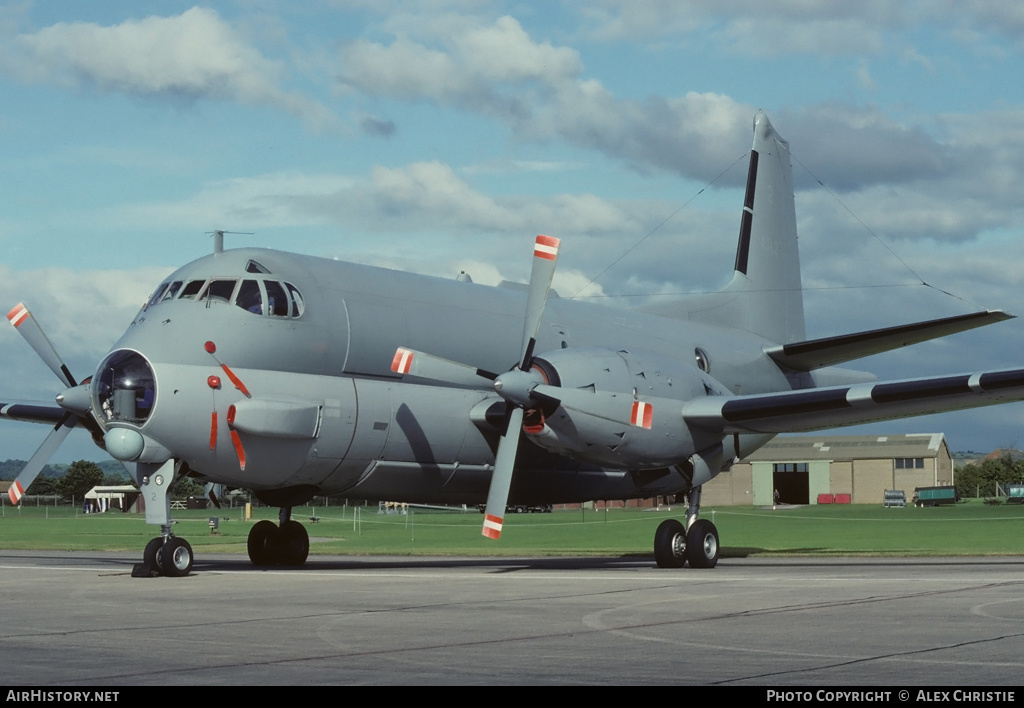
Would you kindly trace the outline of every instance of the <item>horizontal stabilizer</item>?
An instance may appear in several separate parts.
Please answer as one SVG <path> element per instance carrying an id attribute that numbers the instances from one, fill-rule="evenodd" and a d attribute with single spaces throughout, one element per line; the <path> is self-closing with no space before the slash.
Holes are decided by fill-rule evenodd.
<path id="1" fill-rule="evenodd" d="M 990 372 L 860 384 L 745 396 L 711 396 L 686 402 L 683 407 L 683 417 L 688 425 L 726 434 L 745 433 L 781 433 L 810 431 L 1024 400 L 1024 368 Z"/>
<path id="2" fill-rule="evenodd" d="M 1016 317 L 1001 310 L 989 310 L 969 314 L 874 330 L 783 345 L 767 349 L 766 353 L 779 365 L 795 371 L 808 371 L 849 361 L 1006 320 Z"/>

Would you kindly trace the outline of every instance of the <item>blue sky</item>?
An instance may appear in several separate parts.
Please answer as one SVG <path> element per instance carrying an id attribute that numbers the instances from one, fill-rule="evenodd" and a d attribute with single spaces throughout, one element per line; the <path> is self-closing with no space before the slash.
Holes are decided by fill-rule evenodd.
<path id="1" fill-rule="evenodd" d="M 682 0 L 547 2 L 279 2 L 267 0 L 196 5 L 164 2 L 6 2 L 0 11 L 0 303 L 26 301 L 79 378 L 90 372 L 163 274 L 210 251 L 212 228 L 255 232 L 228 240 L 447 276 L 466 268 L 478 282 L 527 279 L 532 235 L 547 232 L 564 239 L 555 288 L 619 304 L 638 303 L 657 294 L 714 290 L 730 275 L 754 112 L 762 107 L 793 148 L 809 336 L 823 336 L 994 307 L 1024 314 L 1019 263 L 1024 262 L 1022 51 L 1024 5 L 1008 0 L 830 3 L 801 1 L 701 3 Z M 863 361 L 885 378 L 1019 366 L 1024 326 L 1015 321 Z M 954 449 L 1024 446 L 1024 407 L 1016 405 L 870 427 L 873 432 L 946 432 Z M 10 327 L 0 332 L 7 377 L 0 400 L 49 400 L 60 386 Z M 46 431 L 9 422 L 0 427 L 0 457 L 29 457 Z M 100 454 L 77 433 L 57 453 L 58 462 Z"/>

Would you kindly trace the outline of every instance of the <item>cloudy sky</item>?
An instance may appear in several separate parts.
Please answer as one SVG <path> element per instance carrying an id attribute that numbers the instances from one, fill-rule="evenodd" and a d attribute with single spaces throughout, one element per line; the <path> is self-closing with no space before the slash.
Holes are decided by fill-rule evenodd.
<path id="1" fill-rule="evenodd" d="M 730 277 L 754 112 L 763 108 L 793 150 L 809 336 L 824 336 L 995 307 L 1024 314 L 1021 270 L 1024 263 L 1024 94 L 1024 5 L 1015 0 L 804 1 L 705 3 L 685 0 L 489 1 L 256 0 L 198 5 L 148 1 L 87 3 L 4 1 L 0 9 L 0 305 L 26 301 L 79 378 L 89 374 L 153 287 L 171 270 L 210 251 L 212 228 L 254 233 L 228 240 L 452 277 L 463 268 L 479 282 L 527 279 L 533 234 L 550 233 L 564 240 L 556 289 L 622 307 L 677 293 L 714 291 Z M 1017 320 L 861 362 L 886 378 L 1024 366 L 1024 325 Z M 1024 446 L 1024 404 L 873 426 L 871 432 L 945 432 L 954 450 Z M 11 327 L 0 328 L 5 377 L 0 400 L 51 400 L 61 387 Z M 0 457 L 29 457 L 47 431 L 27 424 L 0 424 Z M 76 432 L 56 456 L 57 462 L 102 455 Z"/>

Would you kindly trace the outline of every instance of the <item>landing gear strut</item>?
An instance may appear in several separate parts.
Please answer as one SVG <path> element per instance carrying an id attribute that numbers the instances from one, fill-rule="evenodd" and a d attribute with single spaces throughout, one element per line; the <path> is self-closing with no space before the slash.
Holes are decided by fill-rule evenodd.
<path id="1" fill-rule="evenodd" d="M 712 568 L 716 566 L 719 558 L 719 537 L 715 524 L 705 519 L 698 519 L 701 487 L 692 488 L 688 494 L 687 522 L 686 526 L 674 519 L 665 520 L 657 529 L 654 544 L 655 560 L 659 568 L 682 568 L 687 561 L 692 568 Z"/>
<path id="2" fill-rule="evenodd" d="M 282 565 L 296 567 L 303 565 L 307 558 L 309 550 L 309 536 L 303 525 L 291 519 L 291 507 L 282 507 L 280 513 L 280 526 L 268 520 L 258 521 L 250 531 L 247 542 L 248 553 L 252 564 L 259 566 Z"/>
<path id="3" fill-rule="evenodd" d="M 161 526 L 161 535 L 150 540 L 143 551 L 143 563 L 133 565 L 132 577 L 153 577 L 161 575 L 172 577 L 183 577 L 191 572 L 194 562 L 194 552 L 189 543 L 182 538 L 173 535 L 170 514 L 170 490 L 181 470 L 180 463 L 170 460 L 160 465 L 141 463 L 136 464 L 136 477 L 146 505 L 146 523 Z"/>

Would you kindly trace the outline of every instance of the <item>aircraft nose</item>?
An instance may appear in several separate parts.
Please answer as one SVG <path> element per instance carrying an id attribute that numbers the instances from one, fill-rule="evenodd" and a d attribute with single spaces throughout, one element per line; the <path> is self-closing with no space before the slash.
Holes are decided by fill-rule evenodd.
<path id="1" fill-rule="evenodd" d="M 93 379 L 91 392 L 95 410 L 102 424 L 119 423 L 141 426 L 148 420 L 156 401 L 157 390 L 156 379 L 152 366 L 142 354 L 133 350 L 118 350 L 109 354 L 100 365 Z"/>

